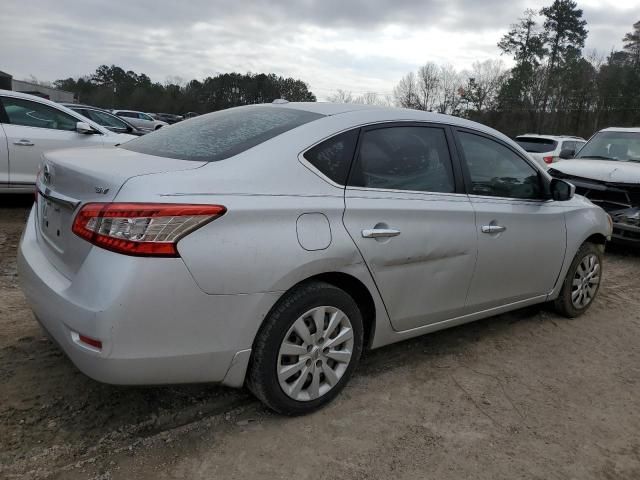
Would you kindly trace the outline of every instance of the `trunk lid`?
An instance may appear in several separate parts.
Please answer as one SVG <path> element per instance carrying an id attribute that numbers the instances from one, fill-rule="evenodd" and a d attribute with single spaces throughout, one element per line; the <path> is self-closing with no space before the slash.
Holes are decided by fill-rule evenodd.
<path id="1" fill-rule="evenodd" d="M 198 168 L 206 162 L 187 161 L 147 155 L 117 148 L 78 148 L 80 149 L 61 150 L 45 153 L 41 170 L 37 178 L 38 200 L 36 220 L 37 224 L 38 240 L 46 256 L 57 269 L 68 278 L 72 278 L 80 267 L 93 246 L 73 233 L 71 229 L 75 215 L 80 206 L 89 202 L 109 202 L 113 200 L 120 189 L 129 179 L 139 176 Z"/>

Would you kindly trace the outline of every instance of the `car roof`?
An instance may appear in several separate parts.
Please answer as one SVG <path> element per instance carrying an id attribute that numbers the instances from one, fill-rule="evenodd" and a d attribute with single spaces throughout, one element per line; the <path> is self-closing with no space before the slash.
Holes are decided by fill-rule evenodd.
<path id="1" fill-rule="evenodd" d="M 525 137 L 538 138 L 546 139 L 561 140 L 570 140 L 587 141 L 583 138 L 578 136 L 564 135 L 553 135 L 535 134 L 522 134 L 515 137 L 517 139 Z"/>
<path id="2" fill-rule="evenodd" d="M 62 103 L 58 103 L 45 98 L 40 96 L 19 92 L 10 90 L 6 90 L 0 89 L 0 95 L 13 97 L 16 98 L 21 98 L 27 100 L 36 100 L 42 103 L 48 104 L 55 107 L 56 106 L 63 105 Z"/>
<path id="3" fill-rule="evenodd" d="M 625 132 L 636 133 L 640 133 L 640 127 L 610 127 L 600 130 L 602 132 L 609 132 L 607 131 L 616 132 Z"/>
<path id="4" fill-rule="evenodd" d="M 282 103 L 260 104 L 268 107 L 287 108 L 302 110 L 327 116 L 360 110 L 379 110 L 385 108 L 371 105 L 323 102 L 284 102 Z"/>
<path id="5" fill-rule="evenodd" d="M 91 105 L 82 104 L 70 103 L 62 102 L 59 104 L 71 109 L 76 108 L 85 108 L 99 110 L 109 113 L 111 113 L 100 107 L 93 106 Z"/>
<path id="6" fill-rule="evenodd" d="M 411 109 L 390 107 L 384 107 L 372 105 L 319 102 L 291 102 L 287 103 L 265 104 L 257 104 L 266 108 L 289 108 L 308 111 L 326 116 L 361 113 L 370 115 L 372 121 L 413 121 L 443 123 L 456 126 L 472 128 L 478 130 L 482 130 L 505 137 L 503 134 L 485 125 L 462 118 L 444 114 Z"/>
<path id="7" fill-rule="evenodd" d="M 454 116 L 443 114 L 412 109 L 356 104 L 345 104 L 322 102 L 280 102 L 273 104 L 260 104 L 252 105 L 264 108 L 288 108 L 308 111 L 322 115 L 329 118 L 334 117 L 345 117 L 345 121 L 351 122 L 350 128 L 378 123 L 397 122 L 424 122 L 454 126 L 488 134 L 498 138 L 518 149 L 522 148 L 510 138 L 497 130 L 480 123 Z"/>

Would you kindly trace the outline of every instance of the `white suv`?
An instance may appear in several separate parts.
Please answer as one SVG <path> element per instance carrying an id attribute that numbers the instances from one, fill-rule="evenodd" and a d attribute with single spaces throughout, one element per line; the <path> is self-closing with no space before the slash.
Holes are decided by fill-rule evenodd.
<path id="1" fill-rule="evenodd" d="M 574 136 L 561 136 L 530 134 L 526 134 L 515 137 L 515 141 L 538 163 L 547 169 L 549 164 L 559 161 L 561 152 L 565 151 L 565 156 L 569 157 L 575 155 L 586 142 L 585 138 Z"/>
<path id="2" fill-rule="evenodd" d="M 123 143 L 135 137 L 131 135 L 114 133 L 89 119 L 61 105 L 39 97 L 27 94 L 4 90 L 0 90 L 0 193 L 24 193 L 33 191 L 37 172 L 44 152 L 57 149 L 87 146 L 111 146 Z"/>

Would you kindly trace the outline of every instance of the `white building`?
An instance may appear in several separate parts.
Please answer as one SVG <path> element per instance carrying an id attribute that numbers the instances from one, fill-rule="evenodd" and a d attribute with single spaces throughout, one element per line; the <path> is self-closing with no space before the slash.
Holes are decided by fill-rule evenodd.
<path id="1" fill-rule="evenodd" d="M 55 88 L 21 80 L 16 80 L 10 75 L 4 72 L 0 71 L 0 89 L 6 89 L 40 96 L 56 102 L 72 103 L 76 101 L 73 93 Z"/>

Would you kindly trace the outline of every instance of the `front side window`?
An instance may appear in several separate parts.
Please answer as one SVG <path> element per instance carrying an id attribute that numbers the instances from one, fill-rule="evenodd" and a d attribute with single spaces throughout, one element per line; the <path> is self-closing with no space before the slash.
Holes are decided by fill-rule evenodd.
<path id="1" fill-rule="evenodd" d="M 530 165 L 522 158 L 510 149 L 498 142 L 479 135 L 463 132 L 457 132 L 460 142 L 472 185 L 472 193 L 476 195 L 490 196 L 525 199 L 542 199 L 543 195 L 541 183 L 537 170 Z"/>
<path id="2" fill-rule="evenodd" d="M 358 138 L 358 129 L 339 134 L 313 147 L 304 154 L 305 159 L 321 172 L 333 181 L 344 186 L 346 182 Z"/>
<path id="3" fill-rule="evenodd" d="M 455 191 L 455 186 L 448 146 L 444 129 L 432 127 L 408 126 L 406 127 L 387 127 L 363 132 L 359 154 L 349 182 L 352 186 L 401 190 L 451 193 Z"/>
<path id="4" fill-rule="evenodd" d="M 196 117 L 187 121 L 177 123 L 168 128 L 163 128 L 149 134 L 127 142 L 120 147 L 129 150 L 156 156 L 188 160 L 211 162 L 229 158 L 297 127 L 322 117 L 323 115 L 298 109 L 267 106 L 245 106 L 219 111 Z"/>
<path id="5" fill-rule="evenodd" d="M 587 159 L 598 159 L 622 161 L 640 162 L 640 132 L 621 132 L 609 131 L 607 132 L 599 132 L 584 145 L 580 150 L 576 158 Z"/>
<path id="6" fill-rule="evenodd" d="M 57 109 L 50 106 L 24 99 L 8 97 L 2 97 L 1 100 L 7 115 L 9 124 L 66 131 L 75 131 L 76 127 L 77 119 Z"/>
<path id="7" fill-rule="evenodd" d="M 137 115 L 139 118 L 145 120 L 150 121 L 154 121 L 154 119 L 148 115 L 144 113 L 139 112 Z"/>

